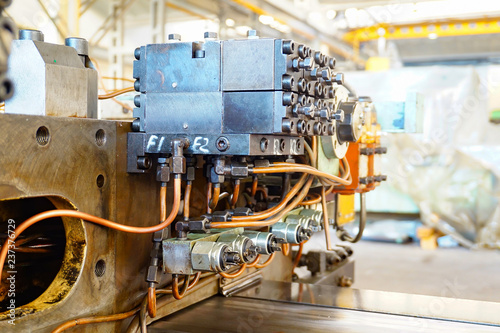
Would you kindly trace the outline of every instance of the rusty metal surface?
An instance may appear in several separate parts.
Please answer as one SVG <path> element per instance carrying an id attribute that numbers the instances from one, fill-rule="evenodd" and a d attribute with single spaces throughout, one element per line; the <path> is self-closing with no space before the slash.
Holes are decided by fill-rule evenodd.
<path id="1" fill-rule="evenodd" d="M 123 223 L 139 226 L 157 224 L 159 219 L 158 188 L 153 175 L 130 175 L 126 173 L 126 134 L 130 129 L 130 123 L 82 119 L 2 114 L 0 118 L 0 144 L 3 148 L 0 153 L 0 200 L 9 200 L 39 196 L 48 197 L 57 208 L 70 208 L 74 206 L 78 210 Z M 66 252 L 63 267 L 48 290 L 35 301 L 16 309 L 16 329 L 5 322 L 5 313 L 1 315 L 0 332 L 47 332 L 65 320 L 96 314 L 109 314 L 127 310 L 138 304 L 145 291 L 144 275 L 151 245 L 151 235 L 137 235 L 120 233 L 77 220 L 63 218 L 70 246 Z M 36 133 L 42 125 L 48 129 L 50 137 L 47 144 L 40 145 Z M 95 274 L 94 267 L 99 260 L 105 260 L 105 273 L 100 277 Z M 97 145 L 96 132 L 100 129 L 104 130 L 106 138 L 104 145 Z M 100 324 L 99 330 L 112 331 L 121 324 Z M 91 325 L 86 327 L 80 327 L 74 331 L 96 331 Z M 102 187 L 98 182 L 99 174 L 105 178 Z"/>

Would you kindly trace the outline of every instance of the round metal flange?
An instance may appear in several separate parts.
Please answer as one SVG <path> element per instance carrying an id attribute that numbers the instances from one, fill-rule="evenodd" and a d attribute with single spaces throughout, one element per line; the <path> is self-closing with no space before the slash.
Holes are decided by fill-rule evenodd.
<path id="1" fill-rule="evenodd" d="M 325 136 L 321 136 L 321 142 L 324 153 L 327 158 L 336 158 L 340 159 L 344 157 L 347 152 L 348 146 L 348 142 L 341 143 L 338 139 L 337 133 L 340 122 L 336 121 L 334 125 L 333 135 Z M 339 107 L 340 103 L 347 102 L 349 94 L 348 90 L 344 86 L 339 86 L 335 88 L 334 97 L 334 106 L 332 110 L 331 109 L 331 114 L 334 114 L 339 111 Z"/>

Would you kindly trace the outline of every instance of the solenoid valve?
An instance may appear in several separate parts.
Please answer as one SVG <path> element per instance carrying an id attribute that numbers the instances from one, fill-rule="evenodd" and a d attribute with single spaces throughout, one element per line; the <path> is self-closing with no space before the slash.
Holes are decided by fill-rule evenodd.
<path id="1" fill-rule="evenodd" d="M 220 236 L 217 242 L 225 244 L 231 248 L 233 252 L 237 253 L 239 257 L 240 263 L 249 263 L 255 260 L 257 253 L 256 246 L 250 238 L 243 235 L 233 234 L 228 233 Z"/>
<path id="2" fill-rule="evenodd" d="M 252 240 L 252 242 L 256 245 L 256 249 L 257 253 L 264 255 L 269 255 L 277 251 L 281 251 L 281 247 L 279 245 L 278 240 L 275 235 L 269 232 L 251 231 L 245 231 L 244 234 L 247 237 Z"/>
<path id="3" fill-rule="evenodd" d="M 279 222 L 271 226 L 270 232 L 274 234 L 278 238 L 278 242 L 283 243 L 287 243 L 298 244 L 309 239 L 312 235 L 312 231 L 304 229 L 302 225 L 293 223 Z"/>

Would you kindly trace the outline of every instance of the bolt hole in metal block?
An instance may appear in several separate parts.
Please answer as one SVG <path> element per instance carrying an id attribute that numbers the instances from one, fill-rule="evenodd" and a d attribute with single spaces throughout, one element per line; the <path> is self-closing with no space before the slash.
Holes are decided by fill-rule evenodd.
<path id="1" fill-rule="evenodd" d="M 97 277 L 101 277 L 105 274 L 106 268 L 106 264 L 105 260 L 101 259 L 99 260 L 98 260 L 95 266 L 94 272 Z"/>
<path id="2" fill-rule="evenodd" d="M 105 183 L 105 179 L 103 175 L 101 174 L 99 174 L 96 179 L 96 185 L 100 188 L 102 188 L 103 187 Z"/>
<path id="3" fill-rule="evenodd" d="M 50 139 L 50 133 L 47 127 L 43 126 L 42 126 L 38 128 L 36 132 L 36 139 L 37 143 L 41 146 L 45 146 L 49 143 Z"/>
<path id="4" fill-rule="evenodd" d="M 99 129 L 96 133 L 95 135 L 95 139 L 97 146 L 103 146 L 106 142 L 106 135 L 104 130 L 103 129 Z"/>

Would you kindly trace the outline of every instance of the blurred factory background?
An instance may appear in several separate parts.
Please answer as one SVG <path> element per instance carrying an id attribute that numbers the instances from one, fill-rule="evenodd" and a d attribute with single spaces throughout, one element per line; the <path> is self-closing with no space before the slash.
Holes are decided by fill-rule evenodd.
<path id="1" fill-rule="evenodd" d="M 62 44 L 67 36 L 79 36 L 89 40 L 90 55 L 100 75 L 99 86 L 101 93 L 130 86 L 132 79 L 133 50 L 142 45 L 168 42 L 170 34 L 179 34 L 184 42 L 202 40 L 204 31 L 217 32 L 219 39 L 246 38 L 248 30 L 257 30 L 257 36 L 292 39 L 336 58 L 338 71 L 345 73 L 347 84 L 360 96 L 370 96 L 375 104 L 383 132 L 382 143 L 389 151 L 382 159 L 382 168 L 389 178 L 377 190 L 367 195 L 369 218 L 358 257 L 357 286 L 408 292 L 409 287 L 387 286 L 387 281 L 397 270 L 397 264 L 409 270 L 406 285 L 411 286 L 424 280 L 412 274 L 411 267 L 428 267 L 421 272 L 439 271 L 428 285 L 455 280 L 443 272 L 462 277 L 458 284 L 466 285 L 474 278 L 475 286 L 459 290 L 462 297 L 500 301 L 499 296 L 487 293 L 492 289 L 498 290 L 499 256 L 495 250 L 478 254 L 465 249 L 500 249 L 500 38 L 500 2 L 488 0 L 385 1 L 373 0 L 348 1 L 340 0 L 174 0 L 23 0 L 14 2 L 5 12 L 20 28 L 43 30 L 46 42 Z M 134 92 L 99 102 L 99 117 L 103 119 L 132 119 Z M 388 243 L 412 243 L 403 255 L 414 260 L 387 259 L 388 253 L 394 253 L 393 245 L 367 245 L 369 241 Z M 417 293 L 439 294 L 443 287 L 422 287 Z M 431 260 L 419 250 L 423 247 L 439 253 Z M 476 269 L 458 265 L 468 260 L 478 263 Z M 450 246 L 459 252 L 440 249 Z M 108 78 L 128 78 L 130 82 Z"/>

